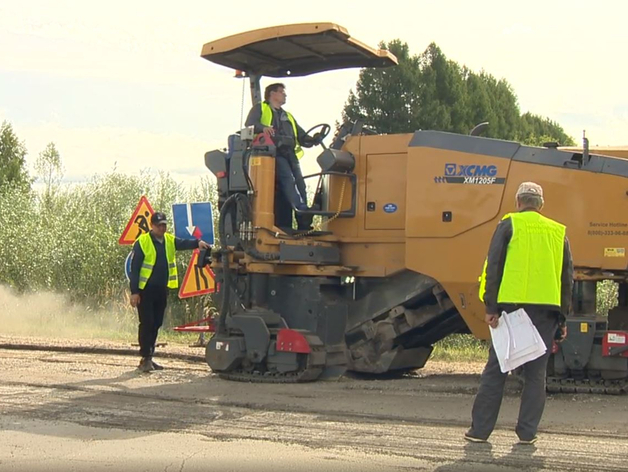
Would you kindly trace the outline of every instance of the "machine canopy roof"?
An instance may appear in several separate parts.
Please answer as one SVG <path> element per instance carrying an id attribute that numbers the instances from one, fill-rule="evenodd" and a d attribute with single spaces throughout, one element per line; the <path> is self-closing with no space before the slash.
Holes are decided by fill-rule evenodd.
<path id="1" fill-rule="evenodd" d="M 374 49 L 352 38 L 346 29 L 333 23 L 308 23 L 279 26 L 255 30 L 227 37 L 205 44 L 200 55 L 210 61 L 237 70 L 244 71 L 249 74 L 278 77 L 302 76 L 325 71 L 357 67 L 385 67 L 397 65 L 397 58 L 387 50 Z"/>

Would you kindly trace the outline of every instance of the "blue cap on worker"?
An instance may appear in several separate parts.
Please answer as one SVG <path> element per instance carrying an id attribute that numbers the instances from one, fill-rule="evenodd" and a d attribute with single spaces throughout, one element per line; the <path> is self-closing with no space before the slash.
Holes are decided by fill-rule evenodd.
<path id="1" fill-rule="evenodd" d="M 152 215 L 151 220 L 151 225 L 167 224 L 167 219 L 165 214 L 161 212 L 156 212 Z"/>

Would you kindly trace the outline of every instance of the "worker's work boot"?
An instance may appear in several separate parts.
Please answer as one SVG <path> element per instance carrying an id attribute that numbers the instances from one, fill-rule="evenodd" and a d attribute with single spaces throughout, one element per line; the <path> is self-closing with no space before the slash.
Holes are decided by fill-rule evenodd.
<path id="1" fill-rule="evenodd" d="M 164 367 L 159 364 L 158 364 L 153 360 L 151 359 L 153 369 L 156 370 L 164 370 Z"/>
<path id="2" fill-rule="evenodd" d="M 313 215 L 311 214 L 301 214 L 297 213 L 296 216 L 297 225 L 297 229 L 300 231 L 308 231 L 312 229 Z"/>
<path id="3" fill-rule="evenodd" d="M 537 442 L 538 438 L 539 437 L 535 436 L 530 439 L 519 439 L 518 445 L 533 445 Z"/>
<path id="4" fill-rule="evenodd" d="M 464 434 L 464 439 L 469 442 L 474 443 L 486 443 L 489 441 L 486 439 L 474 436 L 469 432 L 468 432 Z"/>
<path id="5" fill-rule="evenodd" d="M 138 368 L 139 371 L 145 373 L 152 372 L 150 371 L 155 370 L 152 362 L 151 358 L 147 357 L 143 357 L 140 362 Z"/>

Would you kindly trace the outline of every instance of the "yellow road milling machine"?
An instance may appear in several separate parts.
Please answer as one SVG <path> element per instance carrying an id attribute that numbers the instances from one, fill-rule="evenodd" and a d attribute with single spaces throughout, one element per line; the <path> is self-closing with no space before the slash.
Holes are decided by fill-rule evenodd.
<path id="1" fill-rule="evenodd" d="M 246 128 L 229 136 L 227 151 L 209 151 L 204 162 L 217 179 L 220 210 L 219 231 L 220 247 L 213 249 L 212 264 L 220 287 L 216 298 L 220 308 L 217 331 L 206 348 L 207 363 L 224 379 L 267 382 L 297 382 L 339 377 L 347 370 L 373 374 L 404 372 L 423 367 L 436 342 L 453 333 L 472 333 L 481 339 L 490 337 L 478 295 L 478 281 L 492 233 L 503 215 L 515 210 L 515 191 L 522 181 L 535 181 L 543 186 L 547 198 L 544 214 L 566 225 L 574 256 L 575 276 L 573 315 L 568 318 L 568 339 L 553 351 L 548 371 L 549 390 L 619 392 L 626 388 L 628 371 L 628 304 L 626 247 L 628 243 L 628 161 L 595 154 L 525 146 L 515 142 L 434 131 L 392 135 L 378 134 L 359 122 L 342 124 L 327 147 L 322 142 L 330 126 L 320 125 L 319 173 L 307 177 L 318 185 L 308 213 L 322 216 L 321 230 L 300 232 L 275 226 L 276 183 L 275 164 L 276 143 L 265 142 Z M 345 28 L 329 22 L 280 26 L 242 33 L 205 44 L 201 56 L 216 64 L 239 71 L 249 80 L 254 104 L 261 101 L 260 78 L 298 77 L 341 68 L 394 67 L 398 60 L 387 51 L 374 49 L 352 38 Z M 605 279 L 619 283 L 619 305 L 606 317 L 596 316 L 596 285 Z"/>

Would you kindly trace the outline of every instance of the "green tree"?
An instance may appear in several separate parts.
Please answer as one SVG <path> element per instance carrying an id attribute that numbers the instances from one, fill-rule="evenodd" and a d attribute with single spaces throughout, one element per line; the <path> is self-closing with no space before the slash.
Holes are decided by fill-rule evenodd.
<path id="1" fill-rule="evenodd" d="M 489 126 L 487 136 L 502 139 L 514 139 L 520 124 L 520 112 L 516 96 L 508 82 L 504 80 L 498 80 L 490 74 L 483 73 L 479 76 L 484 82 L 487 89 L 490 104 L 493 111 L 493 119 L 489 122 Z"/>
<path id="2" fill-rule="evenodd" d="M 91 307 L 107 308 L 119 304 L 128 307 L 124 302 L 128 286 L 124 273 L 124 261 L 132 248 L 118 245 L 118 239 L 142 195 L 146 195 L 154 209 L 169 214 L 173 203 L 208 201 L 217 209 L 217 194 L 214 180 L 206 175 L 191 187 L 184 187 L 166 173 L 152 174 L 145 172 L 138 176 L 128 176 L 115 172 L 93 177 L 89 182 L 60 188 L 51 198 L 54 211 L 50 211 L 43 205 L 38 205 L 34 194 L 10 187 L 0 195 L 0 239 L 6 243 L 0 246 L 0 282 L 19 291 L 34 291 L 47 290 L 68 295 L 70 301 L 83 303 Z M 199 311 L 211 308 L 211 297 L 207 297 L 179 300 L 174 291 L 170 296 L 167 324 L 179 324 L 199 318 Z M 184 253 L 177 256 L 179 274 L 182 279 L 189 261 L 190 253 Z M 38 241 L 35 248 L 32 241 Z"/>
<path id="3" fill-rule="evenodd" d="M 407 44 L 397 39 L 388 43 L 380 42 L 380 47 L 387 49 L 397 56 L 399 66 L 381 69 L 363 69 L 360 73 L 355 92 L 351 91 L 342 113 L 343 121 L 353 121 L 360 119 L 380 133 L 406 133 L 421 129 L 427 129 L 466 134 L 478 123 L 489 122 L 485 135 L 489 137 L 522 141 L 528 144 L 537 144 L 541 141 L 559 141 L 562 145 L 574 142 L 558 124 L 548 119 L 527 113 L 521 116 L 517 98 L 510 84 L 504 79 L 499 80 L 484 71 L 476 73 L 448 58 L 435 43 L 431 43 L 423 53 L 417 56 L 411 55 Z"/>
<path id="4" fill-rule="evenodd" d="M 45 149 L 39 155 L 35 164 L 35 168 L 38 174 L 40 180 L 42 180 L 45 186 L 43 197 L 43 201 L 46 207 L 50 208 L 54 196 L 58 191 L 60 182 L 63 176 L 63 173 L 61 157 L 54 143 L 50 142 Z"/>
<path id="5" fill-rule="evenodd" d="M 0 191 L 5 191 L 9 186 L 13 186 L 23 189 L 29 189 L 31 181 L 25 167 L 25 157 L 27 153 L 24 143 L 20 141 L 14 132 L 12 126 L 8 122 L 4 121 L 0 127 Z"/>
<path id="6" fill-rule="evenodd" d="M 567 135 L 562 127 L 557 123 L 548 118 L 544 118 L 530 113 L 526 113 L 521 116 L 521 126 L 517 138 L 522 142 L 530 145 L 541 146 L 547 142 L 557 142 L 563 146 L 574 146 L 575 142 L 571 136 Z"/>
<path id="7" fill-rule="evenodd" d="M 491 99 L 489 87 L 486 79 L 483 73 L 476 74 L 464 66 L 462 72 L 465 79 L 467 98 L 467 104 L 468 122 L 471 127 L 484 122 L 488 122 L 490 126 L 496 126 L 497 121 L 497 112 Z"/>
<path id="8" fill-rule="evenodd" d="M 416 121 L 413 131 L 417 129 L 432 129 L 462 133 L 469 132 L 470 124 L 468 120 L 468 101 L 461 69 L 456 62 L 448 60 L 441 50 L 435 43 L 431 43 L 428 47 L 419 57 L 418 89 L 419 93 L 418 107 L 415 111 Z"/>
<path id="9" fill-rule="evenodd" d="M 410 55 L 408 45 L 398 40 L 394 40 L 389 43 L 380 43 L 380 48 L 390 50 L 397 58 L 400 64 L 396 67 L 380 68 L 366 68 L 361 70 L 355 92 L 351 91 L 343 112 L 343 120 L 348 121 L 364 120 L 366 124 L 381 133 L 403 133 L 414 131 L 413 127 L 416 120 L 416 114 L 419 95 L 419 71 L 418 58 Z"/>

